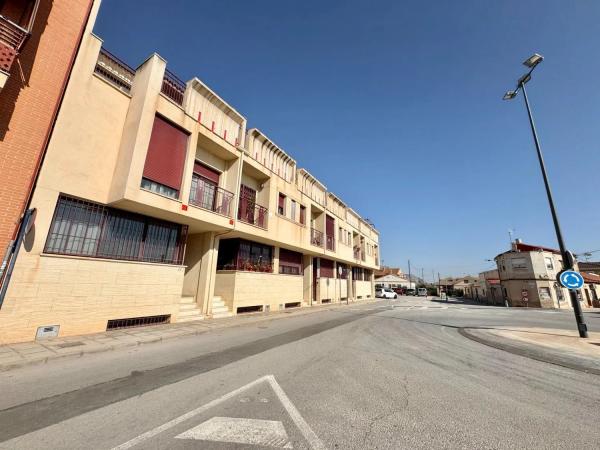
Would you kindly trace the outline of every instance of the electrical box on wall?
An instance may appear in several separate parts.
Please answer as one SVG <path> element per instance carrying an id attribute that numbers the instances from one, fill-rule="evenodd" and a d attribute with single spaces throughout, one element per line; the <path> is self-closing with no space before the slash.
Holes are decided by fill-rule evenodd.
<path id="1" fill-rule="evenodd" d="M 58 336 L 60 326 L 58 325 L 52 325 L 50 326 L 44 326 L 38 327 L 36 334 L 36 340 L 49 338 Z"/>

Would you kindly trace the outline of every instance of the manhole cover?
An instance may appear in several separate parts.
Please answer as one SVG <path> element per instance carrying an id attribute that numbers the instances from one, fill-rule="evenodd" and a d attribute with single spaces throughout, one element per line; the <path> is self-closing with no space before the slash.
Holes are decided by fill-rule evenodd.
<path id="1" fill-rule="evenodd" d="M 69 342 L 56 345 L 61 348 L 66 348 L 80 346 L 84 345 L 84 343 L 79 341 L 75 341 L 73 342 Z"/>

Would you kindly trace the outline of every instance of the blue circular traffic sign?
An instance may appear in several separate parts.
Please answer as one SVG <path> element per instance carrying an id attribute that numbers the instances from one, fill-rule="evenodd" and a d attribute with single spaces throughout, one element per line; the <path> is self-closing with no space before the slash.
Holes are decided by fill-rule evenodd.
<path id="1" fill-rule="evenodd" d="M 569 270 L 562 272 L 559 276 L 559 280 L 562 286 L 569 289 L 579 289 L 584 286 L 584 281 L 582 275 L 578 272 Z"/>

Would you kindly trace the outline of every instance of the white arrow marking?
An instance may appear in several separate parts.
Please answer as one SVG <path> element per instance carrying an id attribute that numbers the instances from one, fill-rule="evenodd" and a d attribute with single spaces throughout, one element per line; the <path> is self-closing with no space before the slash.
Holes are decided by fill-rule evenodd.
<path id="1" fill-rule="evenodd" d="M 278 421 L 265 420 L 242 418 L 218 417 L 214 417 L 191 429 L 176 436 L 175 439 L 187 439 L 246 444 L 257 445 L 281 448 L 292 448 L 291 444 L 282 422 Z"/>
<path id="2" fill-rule="evenodd" d="M 133 447 L 175 426 L 204 412 L 213 407 L 218 405 L 263 382 L 268 382 L 286 410 L 311 447 L 316 450 L 326 450 L 325 446 L 303 418 L 272 375 L 266 375 L 248 384 L 226 394 L 200 407 L 186 413 L 170 421 L 136 437 L 112 449 L 113 450 L 125 450 Z"/>

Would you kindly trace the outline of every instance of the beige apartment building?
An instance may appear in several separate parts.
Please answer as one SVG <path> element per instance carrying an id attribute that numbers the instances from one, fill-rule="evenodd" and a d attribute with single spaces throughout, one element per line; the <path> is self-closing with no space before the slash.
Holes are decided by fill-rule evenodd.
<path id="1" fill-rule="evenodd" d="M 556 278 L 557 274 L 562 270 L 562 257 L 559 251 L 554 249 L 522 243 L 519 239 L 512 244 L 512 249 L 499 255 L 495 259 L 498 267 L 498 271 L 503 294 L 511 306 L 546 308 L 571 308 L 569 293 L 567 289 L 559 285 Z M 580 300 L 582 307 L 592 307 L 591 303 L 584 302 L 580 295 Z"/>
<path id="2" fill-rule="evenodd" d="M 37 212 L 35 222 L 22 245 L 0 314 L 1 343 L 33 340 L 37 333 L 63 336 L 104 331 L 108 329 L 152 323 L 177 322 L 249 312 L 268 311 L 374 297 L 373 271 L 379 267 L 379 236 L 377 230 L 305 169 L 298 168 L 294 159 L 257 128 L 247 129 L 247 119 L 197 78 L 184 83 L 167 70 L 166 61 L 155 53 L 134 70 L 102 48 L 102 40 L 91 33 L 98 4 L 88 24 L 31 202 Z"/>

